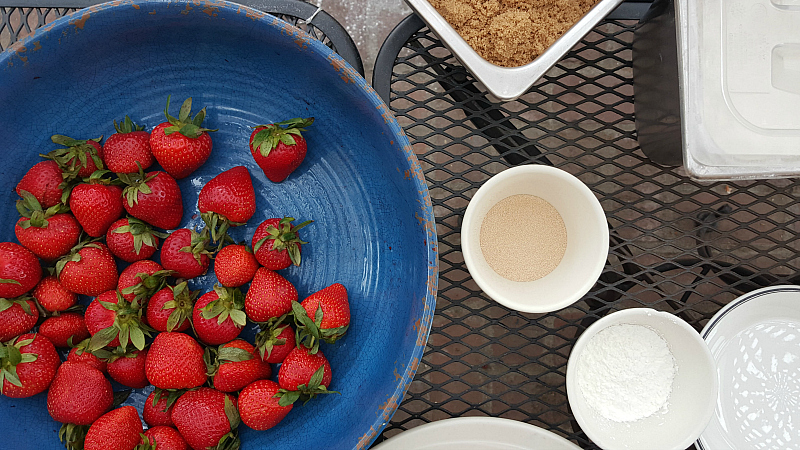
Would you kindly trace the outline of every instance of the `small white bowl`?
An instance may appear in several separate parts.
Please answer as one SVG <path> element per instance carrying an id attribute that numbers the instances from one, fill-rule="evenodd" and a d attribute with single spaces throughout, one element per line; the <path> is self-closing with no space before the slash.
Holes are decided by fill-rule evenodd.
<path id="1" fill-rule="evenodd" d="M 707 345 L 696 331 L 683 320 L 671 314 L 647 308 L 634 308 L 620 311 L 607 315 L 590 326 L 579 338 L 572 349 L 568 361 L 566 383 L 569 405 L 580 427 L 595 444 L 606 450 L 683 450 L 692 445 L 708 424 L 714 412 L 718 386 L 715 364 Z M 620 324 L 643 325 L 655 331 L 665 340 L 673 355 L 677 368 L 666 410 L 657 412 L 646 418 L 631 422 L 615 422 L 604 417 L 588 404 L 578 383 L 578 361 L 588 342 L 599 332 L 611 326 Z"/>
<path id="2" fill-rule="evenodd" d="M 461 242 L 463 255 L 468 271 L 481 289 L 490 297 L 502 305 L 515 310 L 532 313 L 543 313 L 562 309 L 581 299 L 593 286 L 601 274 L 607 260 L 609 247 L 609 233 L 605 214 L 598 200 L 589 188 L 576 177 L 563 170 L 543 165 L 524 165 L 505 170 L 494 176 L 482 185 L 472 198 L 466 210 L 461 227 Z M 502 199 L 519 194 L 535 195 L 550 203 L 562 217 L 566 229 L 567 241 L 565 253 L 561 261 L 552 272 L 537 280 L 524 282 L 512 281 L 498 274 L 487 262 L 480 246 L 480 231 L 483 220 L 489 210 Z"/>

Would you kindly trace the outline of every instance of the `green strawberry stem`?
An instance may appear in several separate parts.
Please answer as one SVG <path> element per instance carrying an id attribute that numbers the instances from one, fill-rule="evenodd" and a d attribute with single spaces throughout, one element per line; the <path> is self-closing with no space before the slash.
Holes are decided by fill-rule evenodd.
<path id="1" fill-rule="evenodd" d="M 112 233 L 129 233 L 133 236 L 134 250 L 137 255 L 139 255 L 143 246 L 157 247 L 156 236 L 165 239 L 169 234 L 154 230 L 150 225 L 142 221 L 131 216 L 127 216 L 128 225 L 124 225 L 113 230 Z"/>
<path id="2" fill-rule="evenodd" d="M 32 226 L 38 228 L 47 228 L 48 224 L 47 219 L 57 214 L 69 212 L 69 207 L 62 203 L 59 203 L 45 210 L 42 209 L 41 205 L 34 195 L 24 190 L 20 192 L 22 199 L 16 201 L 16 208 L 20 216 L 27 219 L 20 222 L 19 224 L 21 228 L 26 229 Z"/>
<path id="3" fill-rule="evenodd" d="M 3 394 L 5 380 L 11 384 L 18 387 L 22 387 L 22 384 L 18 376 L 16 368 L 18 364 L 33 362 L 38 359 L 38 355 L 30 353 L 22 353 L 20 348 L 33 342 L 33 339 L 25 339 L 19 341 L 15 338 L 5 344 L 0 345 L 0 394 Z"/>
<path id="4" fill-rule="evenodd" d="M 305 309 L 299 302 L 292 301 L 292 309 L 295 320 L 296 330 L 296 340 L 298 346 L 302 345 L 309 349 L 309 354 L 314 354 L 318 353 L 320 341 L 329 343 L 333 343 L 343 336 L 349 328 L 349 325 L 335 328 L 321 329 L 321 322 L 324 315 L 320 305 L 316 310 L 314 319 L 309 318 Z"/>
<path id="5" fill-rule="evenodd" d="M 307 385 L 303 384 L 299 385 L 296 391 L 292 391 L 284 389 L 279 389 L 275 395 L 279 400 L 279 405 L 284 407 L 292 404 L 301 399 L 305 404 L 318 395 L 333 394 L 340 394 L 340 392 L 328 390 L 327 387 L 321 384 L 324 374 L 324 364 L 315 371 Z"/>
<path id="6" fill-rule="evenodd" d="M 229 221 L 225 216 L 212 212 L 208 212 L 200 214 L 206 226 L 203 230 L 210 230 L 211 242 L 217 244 L 216 252 L 219 252 L 226 243 L 234 243 L 234 240 L 228 235 L 228 229 L 232 226 L 240 226 L 245 224 L 243 223 Z"/>
<path id="7" fill-rule="evenodd" d="M 50 140 L 56 144 L 64 147 L 39 156 L 54 160 L 64 172 L 64 180 L 74 179 L 81 168 L 86 166 L 90 157 L 97 168 L 103 169 L 103 163 L 95 147 L 88 143 L 90 140 L 99 143 L 103 137 L 87 140 L 80 140 L 61 135 L 53 135 Z"/>
<path id="8" fill-rule="evenodd" d="M 210 240 L 208 229 L 204 227 L 202 231 L 198 233 L 193 229 L 190 230 L 190 245 L 181 248 L 179 251 L 188 253 L 192 253 L 198 264 L 202 265 L 201 255 L 205 254 L 210 257 L 213 256 L 213 252 L 211 251 L 209 246 Z"/>
<path id="9" fill-rule="evenodd" d="M 188 138 L 195 139 L 201 136 L 203 132 L 208 132 L 217 131 L 217 129 L 209 129 L 200 127 L 206 115 L 206 107 L 202 108 L 192 119 L 191 115 L 192 99 L 191 97 L 185 100 L 180 109 L 178 119 L 169 114 L 169 110 L 171 95 L 168 97 L 164 113 L 171 126 L 164 129 L 164 133 L 167 137 L 173 133 L 178 132 Z"/>
<path id="10" fill-rule="evenodd" d="M 142 281 L 132 286 L 124 288 L 121 292 L 124 295 L 135 295 L 134 300 L 142 304 L 154 294 L 166 286 L 167 278 L 175 273 L 169 270 L 159 270 L 150 275 L 145 272 L 135 274 Z"/>
<path id="11" fill-rule="evenodd" d="M 243 310 L 244 306 L 244 295 L 239 288 L 228 288 L 215 284 L 213 289 L 219 298 L 212 301 L 202 308 L 202 318 L 209 320 L 217 317 L 217 323 L 221 325 L 228 317 L 240 328 L 245 327 L 247 320 L 246 314 Z"/>
<path id="12" fill-rule="evenodd" d="M 78 425 L 66 423 L 61 426 L 58 434 L 60 442 L 64 444 L 67 450 L 83 450 L 86 434 L 90 426 L 91 425 Z"/>
<path id="13" fill-rule="evenodd" d="M 167 320 L 167 331 L 170 332 L 179 327 L 186 321 L 191 319 L 194 302 L 199 294 L 199 290 L 193 291 L 188 288 L 188 283 L 185 280 L 174 287 L 170 287 L 173 294 L 173 300 L 168 301 L 163 305 L 162 309 L 173 309 Z"/>
<path id="14" fill-rule="evenodd" d="M 145 127 L 136 124 L 132 121 L 128 115 L 126 115 L 124 120 L 121 120 L 118 125 L 115 119 L 113 122 L 116 130 L 118 134 L 126 134 L 130 133 L 134 131 L 143 131 Z"/>
<path id="15" fill-rule="evenodd" d="M 288 317 L 288 314 L 283 316 L 273 323 L 259 323 L 261 330 L 255 335 L 255 345 L 264 361 L 269 358 L 275 345 L 286 345 L 286 339 L 278 338 L 282 331 L 290 325 L 284 323 L 284 319 Z"/>
<path id="16" fill-rule="evenodd" d="M 150 336 L 155 330 L 144 323 L 142 320 L 143 309 L 135 298 L 131 303 L 124 299 L 119 291 L 116 291 L 117 303 L 107 302 L 100 302 L 103 307 L 111 311 L 115 311 L 115 318 L 112 325 L 97 332 L 91 339 L 88 347 L 90 351 L 98 350 L 105 346 L 118 337 L 122 348 L 126 348 L 129 342 L 133 344 L 136 349 L 143 350 L 145 346 L 145 338 Z"/>
<path id="17" fill-rule="evenodd" d="M 307 244 L 308 242 L 300 240 L 297 231 L 313 222 L 312 220 L 305 221 L 295 226 L 291 224 L 295 219 L 291 217 L 284 217 L 279 222 L 279 227 L 268 226 L 265 231 L 269 234 L 255 243 L 253 251 L 255 252 L 259 250 L 261 246 L 269 240 L 273 241 L 272 250 L 278 252 L 285 249 L 288 252 L 290 259 L 295 266 L 299 266 L 301 261 L 301 254 L 299 244 Z"/>
<path id="18" fill-rule="evenodd" d="M 273 149 L 277 147 L 279 143 L 289 146 L 297 144 L 294 136 L 302 136 L 301 132 L 306 131 L 306 128 L 313 124 L 314 118 L 295 118 L 273 124 L 259 125 L 253 128 L 264 128 L 254 135 L 251 144 L 253 148 L 258 150 L 263 157 L 267 157 Z"/>

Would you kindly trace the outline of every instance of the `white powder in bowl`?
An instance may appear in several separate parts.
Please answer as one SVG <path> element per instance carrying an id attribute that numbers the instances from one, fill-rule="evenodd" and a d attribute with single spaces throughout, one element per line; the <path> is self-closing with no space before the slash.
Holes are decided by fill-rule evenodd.
<path id="1" fill-rule="evenodd" d="M 672 385 L 677 369 L 675 360 L 666 342 L 658 333 L 646 326 L 627 324 L 620 324 L 603 329 L 592 337 L 584 348 L 578 360 L 577 375 L 577 382 L 588 405 L 604 417 L 615 422 L 632 422 L 648 417 L 666 407 L 672 390 Z"/>

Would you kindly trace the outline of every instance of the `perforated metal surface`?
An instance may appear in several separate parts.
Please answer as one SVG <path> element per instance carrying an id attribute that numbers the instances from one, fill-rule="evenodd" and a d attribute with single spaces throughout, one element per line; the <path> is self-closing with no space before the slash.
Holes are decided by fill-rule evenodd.
<path id="1" fill-rule="evenodd" d="M 440 278 L 436 312 L 427 352 L 405 399 L 383 434 L 383 439 L 423 423 L 458 416 L 498 416 L 524 421 L 553 431 L 586 448 L 596 448 L 579 429 L 569 409 L 565 386 L 566 363 L 572 344 L 586 327 L 607 313 L 625 308 L 645 306 L 678 314 L 699 331 L 716 311 L 742 293 L 767 285 L 796 283 L 800 260 L 797 256 L 800 183 L 795 180 L 702 183 L 689 180 L 682 169 L 655 165 L 638 148 L 634 123 L 631 47 L 636 20 L 605 20 L 519 100 L 506 103 L 487 102 L 483 90 L 421 21 L 413 18 L 397 28 L 409 30 L 400 51 L 378 57 L 392 67 L 376 67 L 375 89 L 386 85 L 390 106 L 408 135 L 425 172 L 434 204 L 440 249 Z M 521 314 L 502 307 L 483 294 L 466 271 L 460 247 L 460 224 L 468 201 L 485 180 L 514 164 L 551 164 L 577 176 L 596 193 L 607 215 L 611 233 L 610 257 L 600 280 L 583 300 L 566 309 L 546 315 Z"/>
<path id="2" fill-rule="evenodd" d="M 75 10 L 68 8 L 32 8 L 10 7 L 0 7 L 0 51 L 4 50 L 17 41 L 29 35 L 38 28 L 46 24 Z"/>

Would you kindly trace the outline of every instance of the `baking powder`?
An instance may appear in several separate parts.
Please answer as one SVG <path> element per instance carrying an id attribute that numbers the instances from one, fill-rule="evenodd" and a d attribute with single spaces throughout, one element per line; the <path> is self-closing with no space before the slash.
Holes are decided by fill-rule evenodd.
<path id="1" fill-rule="evenodd" d="M 587 344 L 579 358 L 577 372 L 577 381 L 587 404 L 604 417 L 615 422 L 629 422 L 643 419 L 661 410 L 666 410 L 677 368 L 675 360 L 666 342 L 653 330 L 646 326 L 627 324 L 621 324 L 608 327 L 594 335 Z"/>

